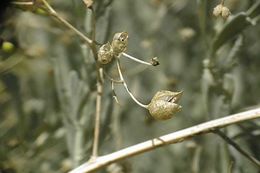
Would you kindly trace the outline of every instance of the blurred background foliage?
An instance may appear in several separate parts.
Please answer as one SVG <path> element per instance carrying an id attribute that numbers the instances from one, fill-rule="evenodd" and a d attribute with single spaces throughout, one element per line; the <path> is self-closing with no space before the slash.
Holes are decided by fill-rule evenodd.
<path id="1" fill-rule="evenodd" d="M 129 43 L 127 53 L 145 60 L 157 55 L 161 66 L 147 68 L 122 58 L 123 71 L 130 89 L 141 101 L 147 103 L 158 90 L 165 89 L 175 91 L 185 91 L 180 103 L 184 109 L 169 121 L 154 121 L 147 111 L 137 106 L 130 98 L 122 86 L 118 85 L 116 89 L 119 105 L 114 101 L 109 80 L 106 79 L 104 86 L 105 90 L 102 106 L 101 135 L 99 153 L 106 154 L 146 140 L 209 120 L 258 106 L 260 101 L 260 27 L 257 23 L 260 12 L 260 4 L 258 0 L 226 0 L 225 4 L 233 14 L 226 20 L 212 16 L 213 8 L 221 2 L 216 0 L 212 1 L 202 0 L 193 1 L 183 0 L 113 0 L 94 0 L 94 8 L 96 12 L 97 42 L 104 43 L 112 39 L 115 32 L 127 31 L 129 35 Z M 43 11 L 35 7 L 18 7 L 10 6 L 1 17 L 0 33 L 1 37 L 0 70 L 0 173 L 65 172 L 89 159 L 93 136 L 95 105 L 96 74 L 94 61 L 89 49 L 79 37 L 49 16 Z M 131 172 L 154 173 L 158 172 L 171 173 L 189 172 L 196 173 L 252 173 L 260 171 L 254 165 L 214 134 L 207 134 L 179 144 L 167 146 L 112 165 L 100 172 L 124 173 Z M 260 124 L 259 119 L 225 128 L 224 132 L 253 156 L 260 160 Z M 68 0 L 51 0 L 51 4 L 61 16 L 87 35 L 91 34 L 91 11 L 87 9 L 82 1 Z M 104 68 L 111 76 L 118 78 L 114 65 Z"/>

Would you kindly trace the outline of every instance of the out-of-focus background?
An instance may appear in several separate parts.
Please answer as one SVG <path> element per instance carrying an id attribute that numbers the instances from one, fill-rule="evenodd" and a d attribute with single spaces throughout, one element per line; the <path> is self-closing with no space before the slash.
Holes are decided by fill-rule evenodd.
<path id="1" fill-rule="evenodd" d="M 184 91 L 180 103 L 184 108 L 173 118 L 166 121 L 156 121 L 151 118 L 148 111 L 136 105 L 120 84 L 115 87 L 119 104 L 114 101 L 109 79 L 105 79 L 102 107 L 101 132 L 99 153 L 104 155 L 149 139 L 210 120 L 259 106 L 260 100 L 260 27 L 257 23 L 260 12 L 259 0 L 226 0 L 224 4 L 232 13 L 227 20 L 212 15 L 213 8 L 219 4 L 218 0 L 199 0 L 195 1 L 181 0 L 96 0 L 93 7 L 96 12 L 97 42 L 102 44 L 112 40 L 114 33 L 125 31 L 129 33 L 129 39 L 127 53 L 146 61 L 155 56 L 160 60 L 160 65 L 155 67 L 147 67 L 122 57 L 122 69 L 131 92 L 143 103 L 149 103 L 154 94 L 159 90 Z M 96 77 L 95 64 L 91 52 L 83 41 L 71 31 L 38 7 L 29 6 L 11 5 L 4 12 L 1 8 L 0 34 L 1 38 L 0 71 L 0 173 L 16 173 L 47 172 L 52 173 L 65 172 L 88 160 L 90 156 L 93 136 L 96 88 Z M 164 147 L 112 165 L 100 171 L 110 173 L 161 173 L 258 173 L 259 169 L 215 134 L 206 134 L 181 143 Z M 224 128 L 224 133 L 255 158 L 260 159 L 260 120 L 254 120 Z M 89 37 L 91 30 L 91 10 L 87 9 L 83 1 L 64 0 L 53 0 L 49 2 L 60 15 Z M 116 67 L 112 64 L 105 67 L 105 71 L 115 78 L 118 78 Z M 41 1 L 34 1 L 39 5 Z"/>

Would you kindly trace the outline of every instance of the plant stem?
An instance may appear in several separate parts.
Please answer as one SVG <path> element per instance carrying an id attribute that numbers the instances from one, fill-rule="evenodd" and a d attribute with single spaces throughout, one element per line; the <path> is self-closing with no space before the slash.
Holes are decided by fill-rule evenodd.
<path id="1" fill-rule="evenodd" d="M 123 52 L 122 55 L 130 59 L 139 63 L 151 66 L 153 66 L 151 63 L 143 61 L 134 57 L 130 55 L 128 55 L 128 54 Z"/>
<path id="2" fill-rule="evenodd" d="M 94 134 L 93 145 L 92 154 L 92 158 L 96 158 L 98 155 L 99 133 L 100 135 L 100 123 L 101 105 L 103 89 L 103 73 L 102 69 L 98 63 L 99 62 L 96 62 L 97 82 L 97 89 L 96 108 L 95 119 Z M 95 61 L 98 58 L 97 51 L 95 43 L 95 37 L 96 23 L 94 14 L 94 10 L 92 8 L 92 23 L 91 21 L 92 38 L 93 40 L 90 39 L 77 29 L 59 15 L 50 5 L 46 0 L 42 0 L 45 6 L 49 11 L 51 15 L 57 19 L 64 25 L 73 31 L 81 38 L 86 42 L 92 51 Z"/>
<path id="3" fill-rule="evenodd" d="M 219 130 L 216 130 L 212 132 L 216 134 L 219 136 L 224 140 L 230 145 L 233 147 L 240 153 L 253 163 L 259 168 L 260 168 L 260 161 L 255 158 L 245 151 L 236 143 L 231 139 L 224 133 Z"/>
<path id="4" fill-rule="evenodd" d="M 101 105 L 103 89 L 103 84 L 101 80 L 97 79 L 97 90 L 96 107 L 95 119 L 94 134 L 93 144 L 92 153 L 92 158 L 94 158 L 95 159 L 98 155 L 99 136 L 100 132 L 100 121 L 101 109 Z M 99 69 L 98 72 L 98 74 L 101 78 L 102 76 L 102 69 Z"/>
<path id="5" fill-rule="evenodd" d="M 95 171 L 104 167 L 112 163 L 144 153 L 169 144 L 179 143 L 192 137 L 208 133 L 214 130 L 222 128 L 230 125 L 239 123 L 244 121 L 253 119 L 260 118 L 260 108 L 251 110 L 235 114 L 221 118 L 213 120 L 181 130 L 159 137 L 147 141 L 142 143 L 137 144 L 121 150 L 117 151 L 113 153 L 98 157 L 95 161 L 85 163 L 69 172 L 70 173 L 85 173 Z"/>
<path id="6" fill-rule="evenodd" d="M 25 5 L 23 6 L 30 5 L 34 5 L 34 2 L 24 2 L 15 1 L 11 2 L 12 4 L 17 5 Z"/>
<path id="7" fill-rule="evenodd" d="M 143 104 L 135 98 L 133 94 L 132 94 L 128 88 L 128 87 L 125 81 L 121 71 L 121 68 L 119 59 L 117 59 L 117 67 L 120 78 L 121 82 L 122 81 L 125 88 L 127 92 L 136 103 L 140 106 L 146 109 L 147 109 L 148 105 Z"/>
<path id="8" fill-rule="evenodd" d="M 51 15 L 60 21 L 60 22 L 73 31 L 85 41 L 86 41 L 89 46 L 91 47 L 91 44 L 94 42 L 90 39 L 77 29 L 64 19 L 54 10 L 46 0 L 42 0 L 42 1 L 47 9 L 48 9 Z"/>
<path id="9" fill-rule="evenodd" d="M 96 65 L 97 81 L 97 90 L 96 107 L 95 120 L 94 133 L 93 146 L 92 155 L 92 159 L 94 159 L 99 156 L 98 155 L 99 138 L 100 134 L 100 124 L 101 110 L 102 104 L 103 86 L 104 78 L 103 73 L 103 69 L 100 65 L 98 61 L 96 61 Z M 93 8 L 91 8 L 92 13 L 91 14 L 91 36 L 92 40 L 95 40 L 96 32 L 96 25 L 95 12 Z M 94 58 L 96 60 L 98 59 L 97 50 L 95 43 L 94 42 L 89 46 L 91 47 Z"/>

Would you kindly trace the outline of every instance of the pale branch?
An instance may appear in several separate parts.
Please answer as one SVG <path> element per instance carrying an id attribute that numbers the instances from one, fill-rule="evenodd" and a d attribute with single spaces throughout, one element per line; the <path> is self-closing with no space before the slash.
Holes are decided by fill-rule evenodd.
<path id="1" fill-rule="evenodd" d="M 22 2 L 16 1 L 12 1 L 11 4 L 16 5 L 24 5 L 24 6 L 28 5 L 29 6 L 34 5 L 34 2 Z"/>
<path id="2" fill-rule="evenodd" d="M 73 31 L 81 38 L 88 43 L 88 44 L 92 49 L 92 45 L 93 41 L 86 36 L 72 25 L 58 14 L 50 5 L 46 0 L 42 0 L 42 1 L 47 9 L 49 10 L 50 14 L 58 20 L 64 25 Z"/>
<path id="3" fill-rule="evenodd" d="M 69 173 L 85 173 L 95 171 L 104 167 L 112 163 L 119 161 L 123 159 L 132 157 L 136 155 L 156 149 L 156 148 L 175 143 L 179 143 L 192 137 L 203 134 L 212 132 L 214 130 L 222 128 L 226 126 L 242 122 L 248 120 L 257 119 L 255 118 L 260 118 L 260 108 L 251 110 L 235 114 L 221 118 L 213 120 L 181 130 L 162 136 L 152 139 L 142 143 L 137 144 L 121 150 L 117 151 L 113 153 L 98 157 L 94 161 L 90 161 L 81 165 L 78 167 L 70 171 Z"/>
<path id="4" fill-rule="evenodd" d="M 92 159 L 95 159 L 98 155 L 99 136 L 100 132 L 100 121 L 101 109 L 101 105 L 103 89 L 103 85 L 98 79 L 97 81 L 97 90 L 96 107 L 95 119 L 94 134 L 93 144 L 92 153 Z"/>

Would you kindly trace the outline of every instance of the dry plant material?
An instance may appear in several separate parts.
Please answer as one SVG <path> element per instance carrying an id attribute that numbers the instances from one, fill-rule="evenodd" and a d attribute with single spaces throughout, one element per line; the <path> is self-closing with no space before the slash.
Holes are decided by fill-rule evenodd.
<path id="1" fill-rule="evenodd" d="M 113 50 L 110 43 L 109 42 L 101 46 L 98 52 L 98 62 L 102 64 L 107 64 L 112 61 L 113 57 Z"/>
<path id="2" fill-rule="evenodd" d="M 126 51 L 128 43 L 128 33 L 126 32 L 119 32 L 121 33 L 116 33 L 113 38 L 112 44 L 112 48 L 115 56 L 119 56 L 119 54 L 120 54 L 125 51 Z"/>
<path id="3" fill-rule="evenodd" d="M 91 8 L 93 4 L 93 0 L 83 0 L 83 1 L 85 4 L 87 8 Z"/>
<path id="4" fill-rule="evenodd" d="M 181 110 L 182 107 L 179 105 L 177 103 L 181 97 L 183 92 L 175 92 L 163 90 L 162 91 L 158 91 L 152 99 L 150 104 L 148 105 L 148 109 L 152 117 L 157 120 L 166 120 L 171 118 L 177 113 Z"/>
<path id="5" fill-rule="evenodd" d="M 213 15 L 217 17 L 221 16 L 222 18 L 226 20 L 230 15 L 231 13 L 229 9 L 221 3 L 222 4 L 217 5 L 214 9 L 213 11 Z"/>

